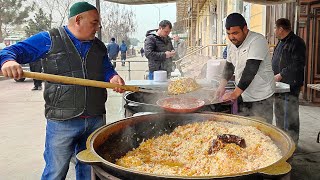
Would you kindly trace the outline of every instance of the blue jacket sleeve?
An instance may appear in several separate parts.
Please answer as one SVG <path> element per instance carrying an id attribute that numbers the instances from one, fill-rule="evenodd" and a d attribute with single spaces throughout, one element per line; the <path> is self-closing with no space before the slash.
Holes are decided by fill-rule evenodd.
<path id="1" fill-rule="evenodd" d="M 105 76 L 105 82 L 110 82 L 110 80 L 114 75 L 118 75 L 118 74 L 115 70 L 109 59 L 107 53 L 104 58 L 104 62 L 103 66 L 104 64 Z"/>
<path id="2" fill-rule="evenodd" d="M 30 37 L 23 41 L 17 43 L 13 45 L 7 47 L 0 51 L 0 57 L 1 67 L 4 62 L 5 62 L 12 59 L 16 61 L 20 64 L 24 64 L 37 61 L 38 60 L 46 55 L 46 54 L 49 50 L 51 46 L 51 40 L 48 32 L 41 32 L 37 34 Z"/>

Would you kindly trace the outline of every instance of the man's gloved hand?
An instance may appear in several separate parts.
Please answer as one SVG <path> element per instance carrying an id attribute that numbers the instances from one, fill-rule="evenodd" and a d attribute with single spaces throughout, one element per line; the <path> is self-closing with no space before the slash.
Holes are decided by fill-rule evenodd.
<path id="1" fill-rule="evenodd" d="M 224 85 L 220 85 L 217 89 L 215 93 L 214 99 L 216 100 L 221 99 L 224 94 L 225 94 L 225 90 L 226 90 Z"/>
<path id="2" fill-rule="evenodd" d="M 237 100 L 239 96 L 243 93 L 243 90 L 237 87 L 233 90 L 235 91 L 225 93 L 222 97 L 222 100 L 225 101 L 233 101 Z"/>

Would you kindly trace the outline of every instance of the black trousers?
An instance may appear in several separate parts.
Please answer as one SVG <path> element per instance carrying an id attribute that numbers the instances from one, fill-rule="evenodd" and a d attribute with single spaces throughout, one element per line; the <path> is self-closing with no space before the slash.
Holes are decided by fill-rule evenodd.
<path id="1" fill-rule="evenodd" d="M 293 139 L 296 143 L 298 143 L 299 137 L 299 129 L 300 125 L 299 116 L 299 99 L 300 87 L 291 87 L 289 93 L 277 94 L 275 97 L 275 108 L 276 126 L 288 133 Z"/>
<path id="2" fill-rule="evenodd" d="M 37 61 L 35 62 L 29 63 L 31 73 L 32 72 L 40 72 L 40 73 L 42 72 L 42 68 L 41 61 Z M 40 87 L 42 85 L 42 81 L 40 80 L 33 79 L 34 83 L 35 88 L 36 87 Z"/>
<path id="3" fill-rule="evenodd" d="M 261 120 L 266 122 L 272 124 L 273 116 L 273 102 L 274 96 L 272 96 L 264 100 L 253 102 L 243 102 L 241 95 L 240 98 L 238 100 L 238 109 L 239 113 L 237 114 L 244 116 L 258 117 L 258 120 Z"/>
<path id="4" fill-rule="evenodd" d="M 117 58 L 117 55 L 113 56 L 109 56 L 109 58 L 112 63 L 114 68 L 116 68 L 116 62 L 115 62 Z M 114 60 L 114 61 L 113 62 L 113 60 Z"/>

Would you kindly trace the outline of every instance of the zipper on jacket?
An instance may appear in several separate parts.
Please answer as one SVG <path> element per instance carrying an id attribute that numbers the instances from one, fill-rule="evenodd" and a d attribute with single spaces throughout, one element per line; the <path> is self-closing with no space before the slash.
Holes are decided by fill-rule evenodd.
<path id="1" fill-rule="evenodd" d="M 85 58 L 82 58 L 80 54 L 74 44 L 72 42 L 72 44 L 74 48 L 77 53 L 76 53 L 78 57 L 79 57 L 81 61 L 82 69 L 83 78 L 85 79 L 87 78 L 86 71 L 86 67 L 85 63 L 88 53 L 90 50 L 92 46 L 89 48 L 86 54 Z M 87 106 L 86 107 L 87 103 L 87 88 L 85 87 L 84 86 L 85 90 L 85 103 L 84 108 L 81 113 L 76 116 L 82 115 L 85 111 Z M 80 40 L 80 44 L 82 47 L 82 43 Z M 70 40 L 71 41 L 70 37 L 68 35 L 68 37 Z M 80 49 L 81 51 L 81 46 Z"/>
<path id="2" fill-rule="evenodd" d="M 88 51 L 87 51 L 85 56 L 84 59 L 80 58 L 82 59 L 82 63 L 84 78 L 87 79 L 87 74 L 88 76 L 86 65 L 87 58 L 90 51 L 94 43 L 94 41 L 93 41 L 91 46 L 89 47 Z M 84 111 L 88 109 L 86 109 L 87 105 L 87 87 L 85 87 L 85 106 Z"/>

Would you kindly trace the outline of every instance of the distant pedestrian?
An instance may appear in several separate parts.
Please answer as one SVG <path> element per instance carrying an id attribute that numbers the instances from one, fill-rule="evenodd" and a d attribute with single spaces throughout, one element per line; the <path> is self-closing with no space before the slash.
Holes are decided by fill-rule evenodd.
<path id="1" fill-rule="evenodd" d="M 227 47 L 225 47 L 223 51 L 223 59 L 227 59 Z"/>
<path id="2" fill-rule="evenodd" d="M 187 49 L 186 42 L 177 35 L 174 35 L 173 38 L 174 41 L 173 46 L 176 53 L 174 57 L 174 60 L 177 60 L 185 56 L 187 51 Z"/>
<path id="3" fill-rule="evenodd" d="M 119 45 L 115 42 L 115 38 L 111 38 L 111 42 L 109 43 L 107 47 L 109 59 L 111 60 L 114 68 L 116 68 L 116 61 L 119 51 Z"/>
<path id="4" fill-rule="evenodd" d="M 171 39 L 168 35 L 170 34 L 172 27 L 172 26 L 171 22 L 167 20 L 164 20 L 159 23 L 159 28 L 157 29 L 147 31 L 144 47 L 145 50 L 145 54 L 148 60 L 149 72 L 149 79 L 153 81 L 153 75 L 154 71 L 162 70 L 167 71 L 167 75 L 169 79 L 172 71 L 172 57 L 176 56 L 175 55 L 175 52 L 172 44 Z"/>
<path id="5" fill-rule="evenodd" d="M 42 72 L 42 68 L 41 61 L 37 61 L 29 63 L 31 73 L 32 72 L 36 72 L 40 73 Z M 32 91 L 35 90 L 42 90 L 42 82 L 41 80 L 33 79 L 34 83 L 34 87 L 31 89 Z"/>
<path id="6" fill-rule="evenodd" d="M 143 46 L 140 50 L 140 53 L 143 58 L 144 56 L 144 51 Z"/>
<path id="7" fill-rule="evenodd" d="M 177 62 L 176 61 L 182 58 L 186 55 L 187 49 L 186 42 L 177 35 L 174 35 L 173 37 L 174 43 L 173 41 L 173 46 L 176 53 L 174 57 L 173 58 L 173 62 L 176 62 L 174 63 L 173 64 L 172 69 L 174 72 L 176 68 L 177 69 L 182 73 L 182 70 L 180 65 L 181 61 Z"/>
<path id="8" fill-rule="evenodd" d="M 125 66 L 126 54 L 128 49 L 126 43 L 125 45 L 125 41 L 122 41 L 122 43 L 120 47 L 121 56 L 122 66 Z"/>
<path id="9" fill-rule="evenodd" d="M 132 56 L 136 56 L 136 52 L 133 46 L 132 48 Z"/>

